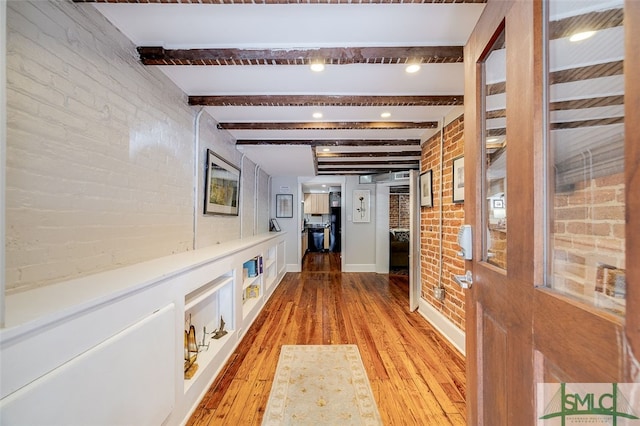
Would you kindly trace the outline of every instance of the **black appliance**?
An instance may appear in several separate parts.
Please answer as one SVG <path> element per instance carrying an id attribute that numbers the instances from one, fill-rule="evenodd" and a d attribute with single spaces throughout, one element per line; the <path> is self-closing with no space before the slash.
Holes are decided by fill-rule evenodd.
<path id="1" fill-rule="evenodd" d="M 324 251 L 324 227 L 318 226 L 317 227 L 313 226 L 307 226 L 307 234 L 309 235 L 309 239 L 308 250 L 311 251 Z"/>
<path id="2" fill-rule="evenodd" d="M 309 250 L 315 252 L 320 252 L 324 250 L 324 228 L 313 228 L 309 230 Z"/>
<path id="3" fill-rule="evenodd" d="M 341 207 L 331 207 L 330 212 L 330 229 L 329 236 L 330 240 L 329 245 L 329 250 L 332 252 L 341 252 Z"/>

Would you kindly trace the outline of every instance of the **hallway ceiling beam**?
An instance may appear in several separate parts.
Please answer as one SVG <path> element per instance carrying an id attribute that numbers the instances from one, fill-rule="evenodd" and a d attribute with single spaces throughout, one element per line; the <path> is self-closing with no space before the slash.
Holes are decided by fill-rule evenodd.
<path id="1" fill-rule="evenodd" d="M 401 96 L 364 96 L 342 95 L 235 95 L 233 96 L 189 96 L 189 105 L 212 106 L 460 106 L 464 104 L 464 99 L 463 95 Z"/>
<path id="2" fill-rule="evenodd" d="M 393 122 L 355 122 L 286 122 L 274 123 L 270 122 L 248 123 L 243 122 L 227 123 L 219 123 L 217 128 L 229 130 L 311 130 L 315 129 L 319 130 L 372 129 L 435 129 L 438 125 L 438 121 L 412 122 L 401 122 L 397 121 Z"/>
<path id="3" fill-rule="evenodd" d="M 142 64 L 147 65 L 198 65 L 227 66 L 250 65 L 309 65 L 317 63 L 328 65 L 368 64 L 447 63 L 463 63 L 463 46 L 413 46 L 391 47 L 331 47 L 300 49 L 249 49 L 227 48 L 185 49 L 166 49 L 161 46 L 140 46 L 137 48 Z"/>

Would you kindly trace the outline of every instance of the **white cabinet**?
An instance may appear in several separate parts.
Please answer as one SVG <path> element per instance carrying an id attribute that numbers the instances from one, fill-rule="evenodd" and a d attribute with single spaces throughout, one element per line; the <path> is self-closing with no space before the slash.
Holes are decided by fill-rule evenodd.
<path id="1" fill-rule="evenodd" d="M 175 402 L 175 359 L 174 344 L 175 306 L 171 304 L 134 323 L 81 354 L 70 359 L 64 364 L 2 399 L 0 403 L 0 423 L 4 425 L 144 425 L 161 424 L 170 414 Z M 42 352 L 53 354 L 60 353 L 56 346 L 64 346 L 79 336 L 64 336 L 55 346 L 38 349 Z M 3 377 L 7 368 L 28 368 L 28 361 L 1 366 Z"/>
<path id="2" fill-rule="evenodd" d="M 0 330 L 0 424 L 157 424 L 172 425 L 183 424 L 218 374 L 284 275 L 285 271 L 285 232 L 260 235 L 174 255 L 8 296 L 6 300 L 6 327 Z M 185 379 L 185 331 L 194 326 L 196 334 L 198 368 L 190 379 Z M 243 264 L 252 259 L 259 259 L 258 276 L 243 278 Z M 220 328 L 221 317 L 225 323 L 226 335 L 215 339 L 213 333 Z M 243 300 L 243 293 L 257 285 L 258 292 Z"/>

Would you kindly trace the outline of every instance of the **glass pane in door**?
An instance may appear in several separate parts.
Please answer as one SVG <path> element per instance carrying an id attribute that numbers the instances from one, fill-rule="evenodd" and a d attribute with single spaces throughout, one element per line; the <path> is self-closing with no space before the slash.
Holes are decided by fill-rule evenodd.
<path id="1" fill-rule="evenodd" d="M 626 286 L 625 279 L 624 122 L 624 90 L 623 69 L 624 51 L 623 0 L 586 0 L 582 1 L 550 0 L 548 4 L 547 40 L 548 54 L 548 80 L 549 192 L 549 263 L 547 282 L 549 286 L 565 294 L 617 314 L 624 315 Z"/>
<path id="2" fill-rule="evenodd" d="M 506 116 L 506 54 L 505 31 L 503 30 L 499 35 L 485 58 L 483 64 L 484 94 L 483 98 L 484 106 L 484 172 L 483 198 L 484 202 L 483 215 L 486 231 L 483 260 L 503 269 L 507 269 L 507 201 L 506 197 L 507 179 L 506 169 L 507 147 Z"/>

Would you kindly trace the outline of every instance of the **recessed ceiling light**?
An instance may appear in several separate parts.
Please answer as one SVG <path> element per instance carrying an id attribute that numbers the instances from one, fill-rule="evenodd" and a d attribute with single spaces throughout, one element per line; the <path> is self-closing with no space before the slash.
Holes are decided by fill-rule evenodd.
<path id="1" fill-rule="evenodd" d="M 420 70 L 421 67 L 420 64 L 409 64 L 405 69 L 406 72 L 409 73 L 415 73 Z"/>
<path id="2" fill-rule="evenodd" d="M 313 116 L 313 118 L 319 119 L 323 117 L 323 114 L 320 112 L 314 112 L 312 116 Z"/>
<path id="3" fill-rule="evenodd" d="M 330 148 L 323 148 L 322 151 L 325 152 L 330 152 Z"/>
<path id="4" fill-rule="evenodd" d="M 583 31 L 585 32 L 580 32 L 572 35 L 569 39 L 572 42 L 576 42 L 581 41 L 587 39 L 591 37 L 595 34 L 595 31 Z"/>
<path id="5" fill-rule="evenodd" d="M 391 115 L 391 113 L 389 112 L 384 112 L 380 114 L 381 118 L 389 118 Z"/>
<path id="6" fill-rule="evenodd" d="M 317 63 L 312 63 L 310 67 L 312 71 L 317 72 L 322 72 L 324 69 L 325 68 L 324 63 L 320 62 L 315 62 Z"/>
<path id="7" fill-rule="evenodd" d="M 497 142 L 498 140 L 498 138 L 494 137 L 490 138 L 485 141 L 489 143 Z"/>

